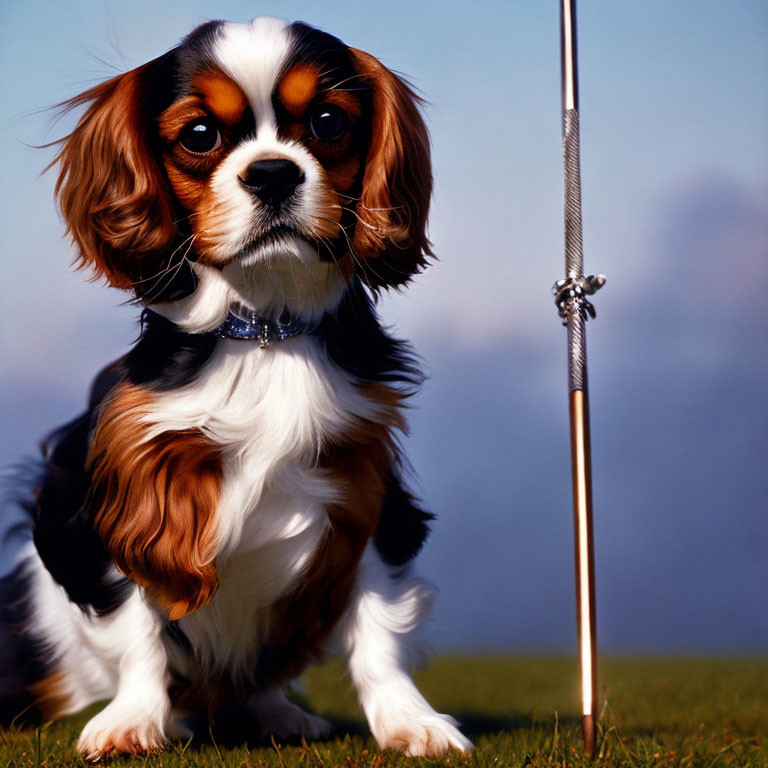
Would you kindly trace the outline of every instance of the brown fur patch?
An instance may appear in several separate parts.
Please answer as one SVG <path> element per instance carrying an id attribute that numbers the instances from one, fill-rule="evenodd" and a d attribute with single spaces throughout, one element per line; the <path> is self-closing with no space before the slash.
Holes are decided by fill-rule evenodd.
<path id="1" fill-rule="evenodd" d="M 218 120 L 227 125 L 235 125 L 242 120 L 248 104 L 247 98 L 238 85 L 225 73 L 218 71 L 204 71 L 194 75 L 191 80 L 193 86 L 199 93 L 206 107 Z"/>
<path id="2" fill-rule="evenodd" d="M 317 64 L 301 63 L 295 66 L 286 73 L 281 80 L 278 87 L 278 95 L 281 102 L 291 115 L 297 118 L 301 118 L 317 93 L 319 80 L 321 72 Z"/>
<path id="3" fill-rule="evenodd" d="M 169 180 L 178 199 L 187 210 L 194 211 L 198 210 L 207 185 L 209 174 L 213 171 L 227 149 L 223 142 L 219 150 L 206 155 L 197 156 L 188 152 L 176 142 L 184 127 L 194 120 L 207 115 L 198 96 L 189 96 L 173 104 L 164 111 L 158 121 L 159 134 L 171 145 L 169 150 L 164 156 L 163 161 Z"/>
<path id="4" fill-rule="evenodd" d="M 389 428 L 398 430 L 404 434 L 408 435 L 408 428 L 403 409 L 408 407 L 405 403 L 410 396 L 396 388 L 380 382 L 369 381 L 359 384 L 359 389 L 365 397 L 376 404 L 378 408 L 378 421 L 383 425 Z M 364 431 L 368 429 L 368 422 L 362 421 L 360 425 Z"/>
<path id="5" fill-rule="evenodd" d="M 349 191 L 352 187 L 360 170 L 361 162 L 361 158 L 356 155 L 352 155 L 338 162 L 326 164 L 325 168 L 327 176 L 334 189 L 338 192 L 344 193 Z"/>
<path id="6" fill-rule="evenodd" d="M 163 433 L 148 438 L 149 425 L 143 422 L 152 405 L 152 395 L 135 386 L 120 384 L 103 408 L 93 438 L 89 459 L 93 472 L 93 482 L 90 503 L 96 529 L 106 544 L 118 567 L 151 595 L 168 612 L 173 621 L 209 602 L 218 587 L 218 578 L 213 564 L 215 539 L 215 513 L 219 498 L 222 476 L 220 451 L 197 429 Z"/>
<path id="7" fill-rule="evenodd" d="M 58 671 L 38 681 L 30 686 L 30 691 L 35 697 L 35 706 L 39 711 L 43 721 L 47 722 L 57 719 L 65 710 L 69 697 L 66 674 Z"/>
<path id="8" fill-rule="evenodd" d="M 202 198 L 205 193 L 207 179 L 202 179 L 184 170 L 170 158 L 166 156 L 165 161 L 166 171 L 170 182 L 178 199 L 187 210 L 194 211 L 198 209 Z"/>

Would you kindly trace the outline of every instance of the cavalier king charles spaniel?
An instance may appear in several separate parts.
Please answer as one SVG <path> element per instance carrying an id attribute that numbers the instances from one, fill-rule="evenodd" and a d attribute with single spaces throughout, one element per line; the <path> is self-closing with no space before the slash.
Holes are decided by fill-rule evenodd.
<path id="1" fill-rule="evenodd" d="M 425 230 L 431 190 L 430 149 L 418 97 L 377 59 L 305 24 L 259 18 L 248 24 L 206 22 L 164 56 L 92 88 L 64 105 L 86 108 L 74 131 L 61 143 L 56 193 L 80 264 L 132 296 L 143 308 L 141 337 L 126 355 L 103 370 L 94 383 L 87 412 L 49 435 L 43 442 L 44 460 L 26 504 L 34 522 L 34 542 L 2 587 L 22 638 L 8 646 L 1 693 L 6 714 L 25 706 L 44 720 L 72 713 L 98 700 L 110 701 L 83 729 L 77 749 L 92 760 L 114 753 L 146 754 L 186 731 L 185 717 L 238 703 L 252 715 L 252 736 L 319 738 L 331 726 L 285 698 L 284 685 L 327 652 L 343 652 L 362 708 L 378 745 L 428 757 L 472 747 L 450 716 L 436 713 L 415 687 L 408 670 L 421 653 L 413 634 L 429 606 L 432 588 L 408 569 L 424 540 L 430 518 L 407 489 L 397 435 L 405 430 L 405 403 L 421 380 L 408 346 L 382 329 L 373 305 L 379 290 L 405 284 L 432 256 Z"/>

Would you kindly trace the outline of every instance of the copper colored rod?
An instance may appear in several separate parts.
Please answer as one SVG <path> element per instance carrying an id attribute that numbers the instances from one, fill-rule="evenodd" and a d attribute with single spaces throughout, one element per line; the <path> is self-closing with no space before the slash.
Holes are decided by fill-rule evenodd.
<path id="1" fill-rule="evenodd" d="M 594 755 L 596 743 L 595 732 L 597 713 L 597 661 L 593 525 L 590 442 L 588 396 L 584 390 L 573 390 L 569 396 L 575 553 L 578 628 L 581 683 L 582 728 L 585 750 L 590 755 Z"/>

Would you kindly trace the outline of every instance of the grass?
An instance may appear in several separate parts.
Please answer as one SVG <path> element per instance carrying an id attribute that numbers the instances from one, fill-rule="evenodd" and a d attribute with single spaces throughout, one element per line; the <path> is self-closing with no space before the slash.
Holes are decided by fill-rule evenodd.
<path id="1" fill-rule="evenodd" d="M 473 756 L 453 754 L 441 761 L 404 757 L 389 751 L 379 752 L 369 735 L 340 666 L 334 663 L 311 671 L 305 677 L 296 698 L 339 726 L 339 736 L 329 741 L 289 746 L 276 743 L 229 748 L 215 742 L 207 744 L 175 743 L 165 752 L 143 759 L 113 758 L 109 766 L 232 768 L 376 768 L 430 766 L 465 766 L 475 768 L 576 768 L 592 764 L 581 753 L 575 663 L 563 658 L 504 656 L 440 656 L 416 676 L 420 689 L 437 708 L 456 716 L 477 746 Z M 593 764 L 600 767 L 765 768 L 768 764 L 768 660 L 689 659 L 614 659 L 603 660 L 600 671 L 605 704 L 600 724 L 600 754 Z M 0 730 L 0 766 L 53 768 L 84 765 L 73 748 L 79 731 L 96 709 L 32 731 Z"/>

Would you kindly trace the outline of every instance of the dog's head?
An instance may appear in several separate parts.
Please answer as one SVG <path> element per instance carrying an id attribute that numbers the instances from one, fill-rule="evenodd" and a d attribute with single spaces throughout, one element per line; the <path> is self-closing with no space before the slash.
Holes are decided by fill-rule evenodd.
<path id="1" fill-rule="evenodd" d="M 87 105 L 86 111 L 60 151 L 59 204 L 82 263 L 117 287 L 129 289 L 146 302 L 173 297 L 174 281 L 192 263 L 224 274 L 251 270 L 250 281 L 258 280 L 260 267 L 308 271 L 315 282 L 326 273 L 342 283 L 356 274 L 372 288 L 401 285 L 423 266 L 431 251 L 425 230 L 431 186 L 429 141 L 416 96 L 406 83 L 372 56 L 304 24 L 260 18 L 247 25 L 211 21 L 192 32 L 178 47 L 157 59 L 97 86 L 68 102 L 69 106 Z"/>

